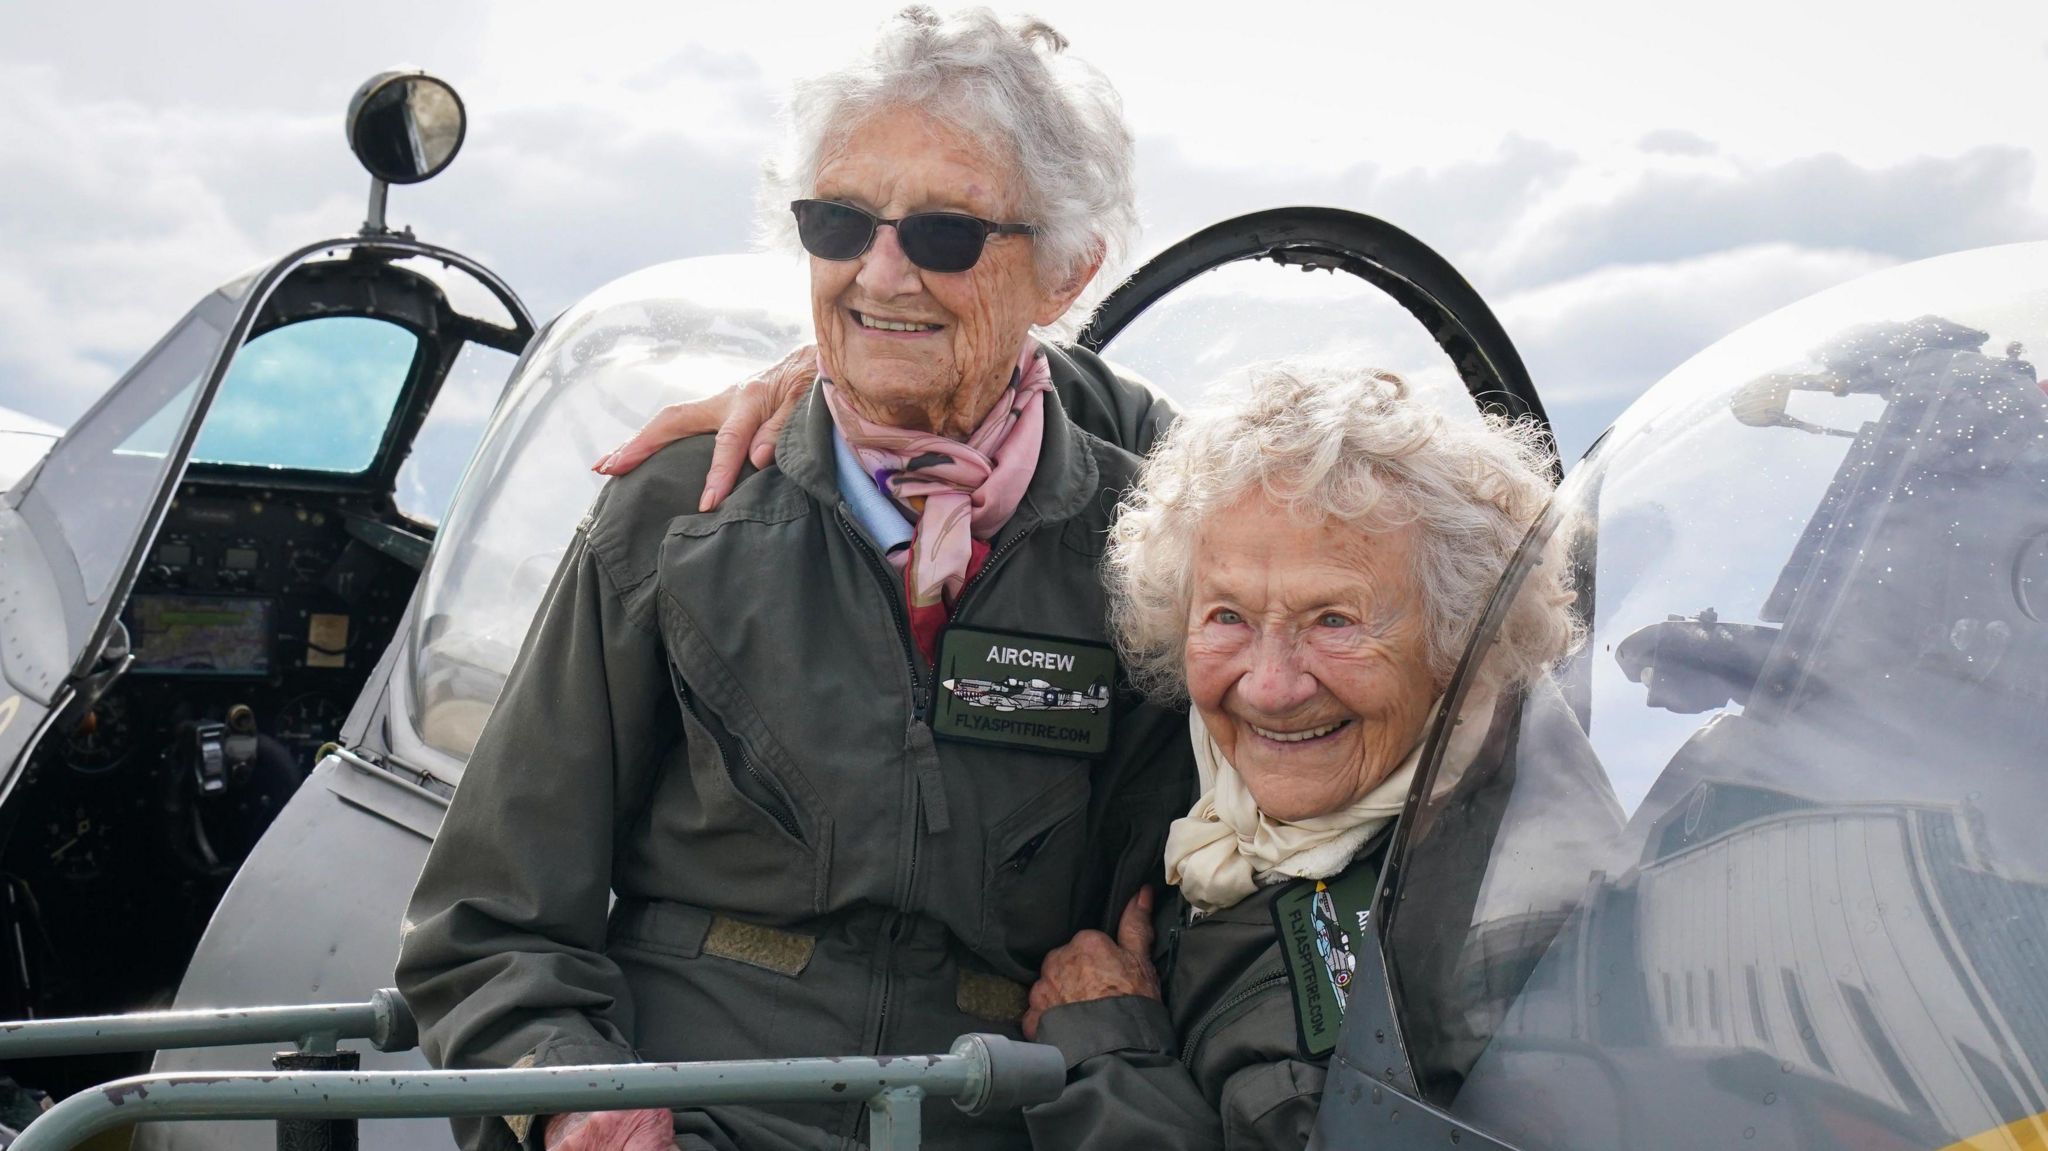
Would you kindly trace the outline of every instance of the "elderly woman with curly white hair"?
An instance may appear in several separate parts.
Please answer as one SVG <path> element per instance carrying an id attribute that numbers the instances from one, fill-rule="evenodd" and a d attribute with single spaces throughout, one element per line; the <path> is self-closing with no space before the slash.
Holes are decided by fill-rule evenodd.
<path id="1" fill-rule="evenodd" d="M 1168 835 L 1164 900 L 1142 895 L 1127 907 L 1116 938 L 1088 930 L 1048 957 L 1033 991 L 1024 1030 L 1066 1053 L 1072 1082 L 1059 1100 L 1027 1112 L 1038 1146 L 1301 1148 L 1310 1132 L 1358 947 L 1371 946 L 1362 917 L 1443 691 L 1491 591 L 1549 494 L 1547 447 L 1533 425 L 1445 418 L 1388 372 L 1277 364 L 1226 385 L 1169 431 L 1118 518 L 1110 550 L 1118 638 L 1138 680 L 1160 701 L 1189 700 L 1201 794 Z M 1506 621 L 1498 676 L 1524 676 L 1566 651 L 1574 629 L 1562 585 L 1547 602 Z M 1463 732 L 1453 735 L 1452 759 L 1470 754 Z"/>
<path id="2" fill-rule="evenodd" d="M 397 979 L 422 1024 L 422 1048 L 443 1068 L 943 1052 L 963 1032 L 1017 1032 L 1042 957 L 1085 925 L 1105 925 L 1156 870 L 1165 833 L 1194 773 L 1182 718 L 1133 691 L 1113 652 L 1101 562 L 1115 493 L 1133 483 L 1142 451 L 1165 410 L 1094 357 L 1039 339 L 1087 309 L 1097 269 L 1125 246 L 1135 221 L 1131 139 L 1113 89 L 1041 21 L 910 8 L 888 22 L 870 51 L 796 90 L 790 155 L 773 169 L 770 200 L 808 257 L 818 385 L 782 432 L 776 464 L 726 484 L 715 477 L 710 436 L 675 442 L 607 486 L 569 549 L 450 806 L 409 908 Z M 841 1102 L 526 1116 L 457 1125 L 469 1146 L 594 1149 L 847 1147 L 866 1136 L 860 1092 Z M 1022 1116 L 929 1109 L 926 1147 L 1025 1147 Z"/>

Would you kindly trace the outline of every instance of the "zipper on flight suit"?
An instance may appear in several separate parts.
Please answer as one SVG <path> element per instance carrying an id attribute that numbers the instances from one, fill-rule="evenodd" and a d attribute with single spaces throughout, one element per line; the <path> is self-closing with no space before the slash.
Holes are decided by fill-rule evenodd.
<path id="1" fill-rule="evenodd" d="M 880 1002 L 877 1015 L 877 1033 L 876 1052 L 880 1051 L 881 1037 L 885 1034 L 894 981 L 891 974 L 896 946 L 903 937 L 908 913 L 893 910 L 886 916 L 881 938 L 882 974 L 883 978 Z"/>
<path id="2" fill-rule="evenodd" d="M 913 699 L 913 716 L 916 722 L 927 723 L 925 678 L 909 624 L 900 578 L 892 578 L 891 568 L 854 526 L 842 505 L 836 514 L 843 531 L 882 582 L 898 633 L 910 677 Z M 882 983 L 876 1017 L 874 1051 L 879 1054 L 886 1034 L 894 981 L 891 971 L 896 943 L 900 940 L 906 913 L 894 909 L 885 916 L 878 953 L 877 969 Z M 909 858 L 902 890 L 907 905 L 914 896 L 920 841 L 914 829 L 909 842 Z M 922 784 L 912 779 L 914 809 L 923 811 Z M 864 1104 L 859 1113 L 864 1120 L 867 1110 Z"/>
<path id="3" fill-rule="evenodd" d="M 840 525 L 891 594 L 887 596 L 903 647 L 913 690 L 914 719 L 927 724 L 935 708 L 937 676 L 925 677 L 902 600 L 901 579 L 893 578 L 890 567 L 852 524 L 843 506 L 836 511 Z M 957 620 L 971 601 L 971 594 L 987 580 L 1002 559 L 1032 533 L 1028 528 L 1014 534 L 992 549 L 975 575 L 965 583 L 951 613 L 951 618 Z"/>
<path id="4" fill-rule="evenodd" d="M 926 678 L 909 624 L 900 578 L 894 578 L 887 563 L 855 528 L 842 505 L 836 514 L 843 531 L 883 582 L 911 677 L 914 721 L 928 725 L 936 704 L 937 672 Z M 877 1014 L 875 1051 L 879 1053 L 886 1030 L 894 981 L 891 974 L 896 943 L 901 939 L 908 912 L 893 911 L 884 924 L 881 968 L 882 986 Z M 974 577 L 965 583 L 950 615 L 957 620 L 970 599 L 968 593 L 982 584 L 998 564 L 999 559 L 1015 549 L 1015 545 L 1030 534 L 1028 528 L 1013 535 L 991 551 Z M 921 836 L 912 834 L 904 889 L 906 905 L 915 898 Z M 925 808 L 921 781 L 913 780 L 913 802 L 918 810 Z"/>
<path id="5" fill-rule="evenodd" d="M 876 1037 L 871 1053 L 879 1055 L 886 1032 L 894 982 L 892 971 L 896 947 L 902 938 L 909 914 L 899 911 L 890 911 L 885 916 L 877 947 L 878 962 L 877 967 L 882 981 L 875 1029 Z M 865 1132 L 869 1124 L 870 1104 L 863 1102 L 855 1114 L 851 1131 Z"/>
<path id="6" fill-rule="evenodd" d="M 925 722 L 928 714 L 925 707 L 924 677 L 908 621 L 907 610 L 902 601 L 901 579 L 891 579 L 891 572 L 886 562 L 861 535 L 848 518 L 843 505 L 836 514 L 843 530 L 882 581 L 903 648 L 912 686 L 914 717 L 918 722 Z"/>
<path id="7" fill-rule="evenodd" d="M 1014 873 L 1021 874 L 1035 858 L 1046 842 L 1075 816 L 1069 815 L 1053 825 L 1038 832 L 1012 852 L 1010 856 L 998 867 L 998 876 L 1004 876 Z"/>
<path id="8" fill-rule="evenodd" d="M 805 842 L 791 806 L 781 795 L 778 785 L 753 763 L 741 741 L 730 733 L 721 731 L 722 725 L 714 726 L 697 707 L 694 697 L 671 659 L 669 666 L 672 686 L 681 705 L 711 733 L 729 777 L 738 791 L 761 808 L 794 839 Z"/>
<path id="9" fill-rule="evenodd" d="M 952 618 L 958 618 L 971 601 L 973 592 L 983 585 L 998 565 L 999 560 L 1015 549 L 1017 545 L 1032 534 L 1033 528 L 1026 528 L 1010 536 L 991 551 L 973 577 L 966 582 L 956 600 Z"/>
<path id="10" fill-rule="evenodd" d="M 972 593 L 982 585 L 998 565 L 999 560 L 1015 549 L 1016 545 L 1031 534 L 1032 529 L 1027 528 L 1014 534 L 991 550 L 973 577 L 967 580 L 955 602 L 947 626 L 960 619 L 973 597 Z M 921 718 L 935 714 L 938 680 L 936 669 L 929 685 L 929 698 L 920 702 Z"/>

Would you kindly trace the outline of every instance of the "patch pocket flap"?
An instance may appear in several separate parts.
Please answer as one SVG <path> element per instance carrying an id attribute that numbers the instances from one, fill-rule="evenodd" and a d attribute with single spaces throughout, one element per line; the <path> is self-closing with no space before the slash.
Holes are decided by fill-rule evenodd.
<path id="1" fill-rule="evenodd" d="M 673 517 L 666 524 L 663 536 L 664 548 L 669 537 L 700 538 L 714 535 L 724 528 L 734 523 L 773 525 L 791 522 L 810 514 L 811 506 L 804 492 L 793 484 L 764 493 L 759 487 L 750 488 L 742 498 L 724 500 L 714 511 L 687 513 Z M 743 463 L 740 481 L 751 478 L 758 470 L 749 463 Z"/>
<path id="2" fill-rule="evenodd" d="M 608 930 L 608 938 L 615 943 L 651 952 L 694 960 L 701 955 L 715 919 L 712 913 L 696 906 L 668 901 L 621 900 L 614 907 Z"/>
<path id="3" fill-rule="evenodd" d="M 1326 1073 L 1321 1067 L 1289 1059 L 1249 1067 L 1228 1078 L 1218 1106 L 1224 1124 L 1224 1148 L 1260 1148 L 1301 1144 L 1308 1140 L 1325 1085 Z"/>

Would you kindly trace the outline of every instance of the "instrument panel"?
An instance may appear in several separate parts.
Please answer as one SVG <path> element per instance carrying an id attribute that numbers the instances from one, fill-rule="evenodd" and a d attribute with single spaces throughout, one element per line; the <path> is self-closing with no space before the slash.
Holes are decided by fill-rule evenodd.
<path id="1" fill-rule="evenodd" d="M 346 670 L 376 656 L 387 642 L 417 574 L 359 536 L 375 538 L 369 530 L 351 531 L 351 524 L 382 527 L 368 499 L 359 495 L 191 487 L 174 502 L 124 613 L 136 654 L 135 674 L 265 676 L 311 670 Z"/>
<path id="2" fill-rule="evenodd" d="M 394 530 L 369 496 L 351 492 L 254 488 L 189 480 L 175 498 L 122 613 L 134 659 L 130 669 L 71 731 L 47 741 L 28 777 L 45 811 L 25 821 L 11 851 L 41 856 L 49 872 L 70 883 L 86 882 L 106 871 L 109 829 L 128 828 L 117 856 L 163 836 L 144 832 L 161 794 L 189 773 L 180 754 L 198 725 L 228 723 L 262 740 L 272 776 L 303 776 L 338 732 L 363 683 L 394 633 L 419 572 L 379 543 Z M 253 821 L 275 813 L 258 801 L 246 814 Z M 272 779 L 273 790 L 293 780 Z"/>

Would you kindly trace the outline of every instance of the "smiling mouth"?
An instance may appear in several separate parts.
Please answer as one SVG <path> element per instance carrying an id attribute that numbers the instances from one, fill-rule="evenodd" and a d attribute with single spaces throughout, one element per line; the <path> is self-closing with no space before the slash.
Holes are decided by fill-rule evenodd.
<path id="1" fill-rule="evenodd" d="M 861 328 L 870 330 L 914 333 L 939 331 L 943 325 L 906 321 L 887 320 L 869 316 L 856 310 L 849 309 Z"/>
<path id="2" fill-rule="evenodd" d="M 1354 721 L 1347 720 L 1293 732 L 1282 732 L 1251 725 L 1253 731 L 1263 738 L 1280 743 L 1302 743 L 1328 737 L 1348 726 Z"/>

